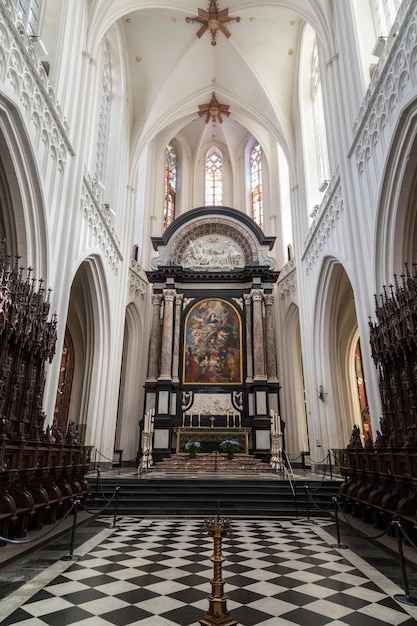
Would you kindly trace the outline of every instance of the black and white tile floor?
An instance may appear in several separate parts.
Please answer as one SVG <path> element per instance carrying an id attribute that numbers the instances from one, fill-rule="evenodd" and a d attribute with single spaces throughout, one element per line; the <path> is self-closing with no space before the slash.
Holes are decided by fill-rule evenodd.
<path id="1" fill-rule="evenodd" d="M 206 532 L 203 519 L 142 519 L 123 517 L 115 529 L 105 528 L 80 548 L 82 558 L 77 561 L 58 561 L 3 599 L 0 605 L 1 624 L 28 626 L 54 625 L 103 626 L 107 625 L 176 626 L 198 625 L 208 609 L 208 596 L 211 590 L 213 542 Z M 229 536 L 223 541 L 225 591 L 228 597 L 227 606 L 231 616 L 242 626 L 347 626 L 417 625 L 417 608 L 395 601 L 394 594 L 403 594 L 403 590 L 349 549 L 336 549 L 334 537 L 328 532 L 330 522 L 323 520 L 312 525 L 308 520 L 286 521 L 279 520 L 251 521 L 237 519 L 231 521 Z"/>

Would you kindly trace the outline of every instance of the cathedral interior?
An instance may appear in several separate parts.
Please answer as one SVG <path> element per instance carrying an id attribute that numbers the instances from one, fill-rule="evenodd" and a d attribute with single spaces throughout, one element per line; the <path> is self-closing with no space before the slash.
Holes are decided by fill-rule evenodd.
<path id="1" fill-rule="evenodd" d="M 140 481 L 172 470 L 171 481 L 180 481 L 192 451 L 200 468 L 228 452 L 237 476 L 253 463 L 268 482 L 276 469 L 288 475 L 290 463 L 305 479 L 305 461 L 315 473 L 328 458 L 337 476 L 339 501 L 345 514 L 376 531 L 400 521 L 413 546 L 417 521 L 417 4 L 411 0 L 0 0 L 0 561 L 12 542 L 23 540 L 71 515 L 74 498 L 86 503 L 98 468 Z M 191 521 L 154 520 L 158 546 L 153 546 L 149 520 L 127 515 L 114 536 L 99 525 L 93 552 L 27 601 L 23 609 L 11 596 L 1 623 L 159 624 L 263 624 L 415 624 L 417 612 L 394 601 L 390 585 L 352 560 L 333 555 L 332 585 L 319 566 L 309 573 L 304 552 L 289 565 L 294 577 L 255 553 L 257 532 L 265 543 L 312 541 L 315 559 L 330 550 L 332 522 L 309 538 L 309 524 L 265 521 L 259 509 L 259 522 L 240 519 L 230 534 L 236 552 L 253 541 L 245 571 L 229 569 L 231 618 L 222 600 L 223 621 L 204 613 L 206 577 L 191 579 L 198 569 L 182 570 L 180 536 L 199 542 L 200 525 Z M 110 591 L 113 580 L 86 582 L 107 575 L 135 539 L 145 536 L 155 567 L 169 542 L 179 547 L 172 573 L 145 586 L 133 564 L 114 578 L 130 584 Z M 303 571 L 303 588 L 293 589 L 291 581 Z M 330 586 L 339 597 L 328 598 Z"/>

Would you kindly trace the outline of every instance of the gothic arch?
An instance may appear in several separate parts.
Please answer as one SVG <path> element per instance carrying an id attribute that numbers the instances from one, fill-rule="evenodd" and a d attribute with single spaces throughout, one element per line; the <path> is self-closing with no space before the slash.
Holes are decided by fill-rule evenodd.
<path id="1" fill-rule="evenodd" d="M 79 424 L 81 430 L 85 432 L 85 445 L 94 445 L 102 453 L 108 437 L 105 415 L 108 372 L 104 368 L 105 363 L 109 368 L 110 356 L 110 328 L 108 294 L 101 258 L 88 257 L 80 265 L 73 279 L 70 296 L 67 321 L 67 325 L 73 339 L 74 347 L 74 371 L 69 413 L 69 420 Z"/>
<path id="2" fill-rule="evenodd" d="M 5 102 L 0 98 L 0 236 L 6 238 L 8 253 L 14 255 L 19 254 L 22 258 L 22 264 L 36 268 L 37 276 L 48 281 L 47 246 L 46 230 L 43 195 L 39 182 L 38 171 L 24 124 L 13 103 L 9 101 Z"/>
<path id="3" fill-rule="evenodd" d="M 346 445 L 354 424 L 360 424 L 360 410 L 357 392 L 354 364 L 355 347 L 359 336 L 354 294 L 348 274 L 341 262 L 334 258 L 326 258 L 319 278 L 314 325 L 316 341 L 314 346 L 316 379 L 317 414 L 325 417 L 321 422 L 321 439 L 331 448 L 341 448 Z M 317 396 L 321 384 L 325 394 L 322 399 Z"/>
<path id="4" fill-rule="evenodd" d="M 375 249 L 376 286 L 375 291 L 379 293 L 383 285 L 391 282 L 395 273 L 399 275 L 403 274 L 405 262 L 412 263 L 417 261 L 417 220 L 416 216 L 417 188 L 417 134 L 416 130 L 417 112 L 417 107 L 415 102 L 401 119 L 401 123 L 397 131 L 394 143 L 383 179 L 384 183 L 381 193 L 375 238 L 376 242 Z"/>
<path id="5" fill-rule="evenodd" d="M 116 431 L 116 449 L 123 450 L 123 461 L 133 460 L 140 446 L 138 439 L 138 422 L 143 412 L 143 391 L 137 381 L 143 379 L 146 372 L 141 369 L 146 367 L 146 359 L 138 359 L 138 355 L 143 354 L 144 350 L 143 339 L 143 321 L 135 303 L 131 303 L 126 307 L 126 312 L 123 343 L 123 353 L 120 383 L 119 401 Z"/>
<path id="6" fill-rule="evenodd" d="M 302 364 L 299 310 L 297 305 L 292 303 L 286 312 L 282 327 L 283 331 L 280 339 L 284 365 L 281 368 L 282 374 L 280 378 L 282 392 L 282 408 L 281 412 L 286 424 L 285 434 L 287 450 L 290 456 L 294 457 L 301 451 L 309 451 L 309 445 L 305 405 L 303 371 Z"/>

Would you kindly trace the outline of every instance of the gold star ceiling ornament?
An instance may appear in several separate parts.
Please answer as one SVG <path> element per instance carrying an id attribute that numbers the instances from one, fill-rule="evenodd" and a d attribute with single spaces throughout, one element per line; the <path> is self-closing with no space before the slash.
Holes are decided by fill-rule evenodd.
<path id="1" fill-rule="evenodd" d="M 212 97 L 210 103 L 202 105 L 199 105 L 199 117 L 206 116 L 205 122 L 208 123 L 210 119 L 214 122 L 217 121 L 221 124 L 223 122 L 222 115 L 229 116 L 229 105 L 220 104 L 216 97 L 215 92 L 213 92 Z"/>
<path id="2" fill-rule="evenodd" d="M 202 25 L 197 33 L 197 37 L 201 38 L 204 33 L 209 29 L 211 36 L 211 45 L 216 46 L 216 39 L 218 31 L 222 32 L 228 39 L 231 35 L 230 31 L 226 28 L 225 24 L 233 21 L 240 22 L 241 17 L 234 17 L 228 16 L 228 9 L 224 9 L 219 11 L 216 0 L 210 0 L 208 11 L 202 9 L 198 9 L 198 16 L 194 17 L 186 17 L 186 22 L 188 23 L 195 22 Z"/>

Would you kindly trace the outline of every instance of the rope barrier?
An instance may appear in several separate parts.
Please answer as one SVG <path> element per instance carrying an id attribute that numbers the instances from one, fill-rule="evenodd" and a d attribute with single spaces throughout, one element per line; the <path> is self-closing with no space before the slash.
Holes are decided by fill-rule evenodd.
<path id="1" fill-rule="evenodd" d="M 69 509 L 64 516 L 53 525 L 44 533 L 34 538 L 30 538 L 18 540 L 11 539 L 0 536 L 0 542 L 3 542 L 15 545 L 28 544 L 33 543 L 47 536 L 56 528 L 63 523 L 75 508 L 75 501 Z"/>
<path id="2" fill-rule="evenodd" d="M 412 548 L 417 551 L 417 547 L 416 545 L 411 539 L 405 531 L 403 527 L 400 525 L 401 534 L 402 534 L 405 539 Z"/>
<path id="3" fill-rule="evenodd" d="M 77 494 L 74 494 L 72 504 L 66 513 L 45 532 L 35 537 L 23 539 L 11 539 L 1 536 L 0 537 L 0 542 L 2 542 L 14 545 L 21 545 L 33 543 L 38 541 L 49 535 L 51 533 L 62 524 L 77 507 L 79 505 L 86 513 L 94 515 L 99 515 L 109 508 L 115 498 L 117 504 L 117 499 L 120 487 L 118 485 L 108 501 L 103 491 L 101 483 L 100 472 L 100 468 L 98 468 L 98 476 L 101 488 L 101 492 L 105 501 L 107 500 L 106 504 L 99 510 L 91 510 L 88 508 L 78 499 Z M 72 534 L 74 535 L 75 530 L 73 529 Z M 71 542 L 73 543 L 74 536 Z M 117 505 L 115 509 L 116 512 Z"/>
<path id="4" fill-rule="evenodd" d="M 310 461 L 312 463 L 315 465 L 319 465 L 323 464 L 327 459 L 328 461 L 328 454 L 320 461 L 316 461 L 312 459 L 310 455 L 306 455 Z"/>
<path id="5" fill-rule="evenodd" d="M 326 477 L 326 473 L 325 471 L 318 486 L 310 490 L 310 491 L 315 492 L 319 490 L 322 486 Z"/>
<path id="6" fill-rule="evenodd" d="M 355 528 L 349 521 L 344 510 L 341 508 L 339 502 L 336 504 L 338 505 L 338 509 L 342 514 L 346 522 L 350 529 L 357 533 L 359 535 L 363 537 L 371 540 L 375 540 L 380 538 L 384 536 L 388 531 L 392 524 L 392 522 L 390 522 L 386 529 L 380 533 L 374 536 L 368 534 L 363 532 L 359 529 Z"/>
<path id="7" fill-rule="evenodd" d="M 101 453 L 97 448 L 95 451 L 97 455 L 97 452 L 102 458 L 109 461 L 113 463 L 113 459 L 111 459 L 108 457 L 107 457 Z"/>
<path id="8" fill-rule="evenodd" d="M 403 585 L 405 593 L 405 595 L 401 595 L 397 594 L 393 597 L 398 601 L 409 605 L 416 606 L 417 604 L 417 598 L 412 597 L 410 594 L 408 580 L 407 576 L 401 536 L 403 533 L 402 527 L 397 517 L 392 522 L 395 527 L 395 532 L 397 540 L 400 563 L 403 581 Z"/>
<path id="9" fill-rule="evenodd" d="M 331 507 L 331 503 L 327 509 L 324 509 L 318 506 L 311 495 L 310 488 L 309 489 L 308 485 L 304 485 L 307 495 L 308 493 L 308 498 L 312 503 L 316 509 L 320 512 L 324 513 L 328 513 Z"/>
<path id="10" fill-rule="evenodd" d="M 334 496 L 333 500 L 335 507 L 335 515 L 337 538 L 338 543 L 332 547 L 339 548 L 344 548 L 348 547 L 340 543 L 340 536 L 338 518 L 338 510 L 342 513 L 349 528 L 362 537 L 371 540 L 375 540 L 379 539 L 388 533 L 389 529 L 394 525 L 398 549 L 398 554 L 403 582 L 404 594 L 396 594 L 392 597 L 399 602 L 412 606 L 417 606 L 417 598 L 410 595 L 406 569 L 401 534 L 416 551 L 417 547 L 413 542 L 403 528 L 397 516 L 390 522 L 386 529 L 377 535 L 371 536 L 352 526 L 345 514 L 338 501 L 338 496 Z"/>
<path id="11" fill-rule="evenodd" d="M 115 498 L 120 488 L 118 487 L 117 486 L 111 497 L 103 507 L 99 510 L 91 510 L 87 508 L 84 504 L 80 503 L 80 504 L 84 511 L 90 514 L 97 514 L 99 515 L 108 508 Z"/>

